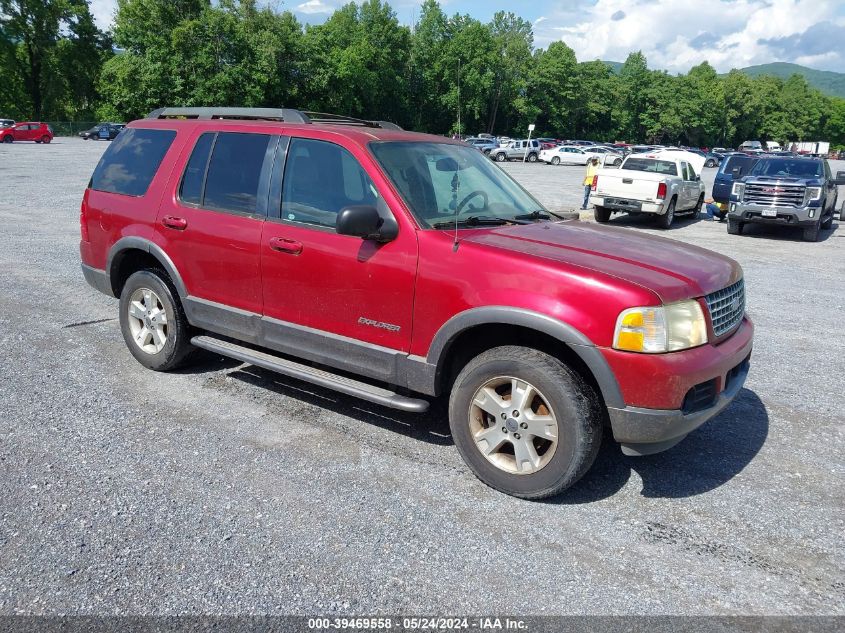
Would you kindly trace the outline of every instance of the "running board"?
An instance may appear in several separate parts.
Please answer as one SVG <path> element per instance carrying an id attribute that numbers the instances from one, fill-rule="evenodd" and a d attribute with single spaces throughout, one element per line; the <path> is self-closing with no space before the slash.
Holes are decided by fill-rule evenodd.
<path id="1" fill-rule="evenodd" d="M 429 406 L 429 401 L 407 397 L 386 389 L 295 362 L 267 353 L 242 346 L 225 340 L 203 335 L 192 337 L 191 342 L 194 346 L 264 368 L 271 371 L 327 388 L 384 406 L 409 412 L 420 413 L 425 412 Z"/>

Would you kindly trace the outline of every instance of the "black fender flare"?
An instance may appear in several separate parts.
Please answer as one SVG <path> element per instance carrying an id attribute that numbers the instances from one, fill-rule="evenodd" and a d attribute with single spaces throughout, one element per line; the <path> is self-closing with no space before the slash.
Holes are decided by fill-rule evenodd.
<path id="1" fill-rule="evenodd" d="M 123 254 L 130 250 L 138 250 L 148 253 L 158 260 L 176 287 L 180 299 L 185 299 L 188 295 L 186 287 L 175 265 L 163 249 L 148 239 L 132 236 L 120 238 L 111 248 L 108 253 L 105 271 L 111 288 L 114 290 L 112 279 L 113 274 L 119 264 Z"/>
<path id="2" fill-rule="evenodd" d="M 538 331 L 557 339 L 569 347 L 581 360 L 592 373 L 600 389 L 606 405 L 610 407 L 623 408 L 625 404 L 617 381 L 613 372 L 598 348 L 578 329 L 569 324 L 544 314 L 525 309 L 505 306 L 488 306 L 469 309 L 450 318 L 437 332 L 430 346 L 426 359 L 426 363 L 440 368 L 451 344 L 461 333 L 473 327 L 489 324 L 505 324 L 518 326 Z"/>

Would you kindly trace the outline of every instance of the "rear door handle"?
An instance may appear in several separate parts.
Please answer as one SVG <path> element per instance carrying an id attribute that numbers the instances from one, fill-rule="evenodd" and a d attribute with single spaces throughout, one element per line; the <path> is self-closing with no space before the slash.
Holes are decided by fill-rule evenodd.
<path id="1" fill-rule="evenodd" d="M 171 228 L 177 230 L 183 230 L 187 228 L 187 220 L 184 218 L 173 216 L 164 216 L 162 220 L 162 224 L 166 227 Z"/>
<path id="2" fill-rule="evenodd" d="M 303 244 L 295 240 L 278 237 L 271 238 L 269 243 L 272 250 L 279 252 L 298 255 L 303 251 Z"/>

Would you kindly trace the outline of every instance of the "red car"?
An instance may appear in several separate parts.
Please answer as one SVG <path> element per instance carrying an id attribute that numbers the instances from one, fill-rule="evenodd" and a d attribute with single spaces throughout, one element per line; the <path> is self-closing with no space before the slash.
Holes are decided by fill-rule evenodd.
<path id="1" fill-rule="evenodd" d="M 557 494 L 578 480 L 594 462 L 606 425 L 627 455 L 642 455 L 665 450 L 729 405 L 741 388 L 749 370 L 754 328 L 745 313 L 745 288 L 741 266 L 727 257 L 688 244 L 590 223 L 560 221 L 483 154 L 459 141 L 404 131 L 391 124 L 275 109 L 171 108 L 130 124 L 103 154 L 81 203 L 81 254 L 83 275 L 94 288 L 119 299 L 119 322 L 128 349 L 143 366 L 159 371 L 175 369 L 201 348 L 386 406 L 413 412 L 424 412 L 432 399 L 447 399 L 451 436 L 470 469 L 486 484 L 512 495 L 535 500 Z"/>
<path id="2" fill-rule="evenodd" d="M 20 141 L 33 141 L 37 143 L 50 143 L 53 139 L 53 132 L 49 125 L 45 123 L 35 122 L 19 122 L 13 126 L 0 130 L 0 142 L 9 143 Z"/>

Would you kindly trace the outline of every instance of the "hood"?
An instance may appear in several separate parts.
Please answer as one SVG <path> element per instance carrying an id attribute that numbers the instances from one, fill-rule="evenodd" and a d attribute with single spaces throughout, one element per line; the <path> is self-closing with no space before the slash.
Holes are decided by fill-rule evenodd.
<path id="1" fill-rule="evenodd" d="M 508 250 L 584 268 L 625 280 L 651 290 L 665 303 L 703 296 L 731 285 L 742 276 L 741 267 L 734 260 L 711 251 L 670 239 L 638 233 L 631 230 L 574 221 L 557 223 L 548 222 L 525 225 L 499 227 L 478 233 L 463 240 L 470 242 Z"/>

